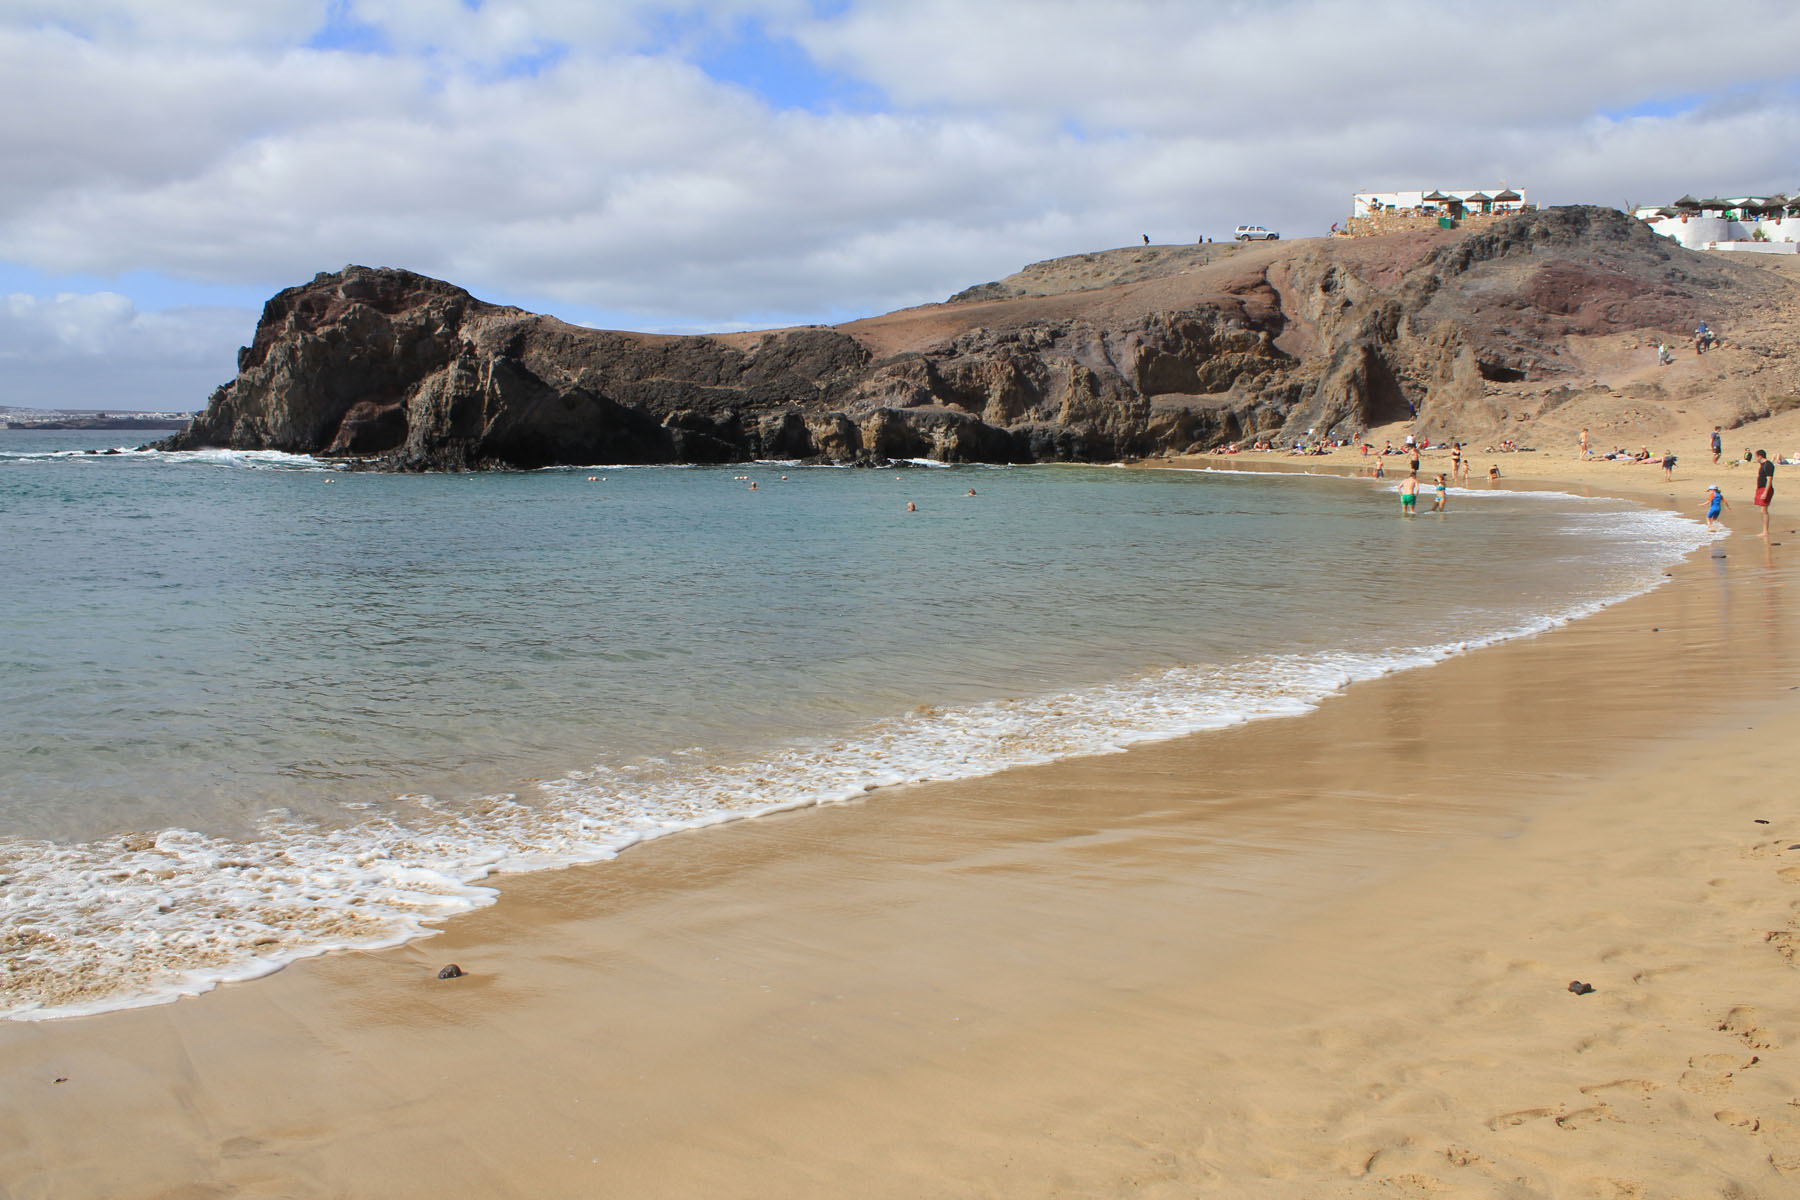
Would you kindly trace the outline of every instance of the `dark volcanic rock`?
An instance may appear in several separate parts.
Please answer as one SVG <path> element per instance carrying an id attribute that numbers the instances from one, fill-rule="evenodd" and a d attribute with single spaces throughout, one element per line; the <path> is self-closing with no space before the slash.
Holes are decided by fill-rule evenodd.
<path id="1" fill-rule="evenodd" d="M 836 328 L 810 327 L 750 335 L 670 337 L 595 330 L 479 301 L 457 286 L 398 270 L 349 267 L 270 299 L 234 380 L 215 391 L 205 412 L 163 448 L 224 446 L 348 457 L 403 470 L 658 462 L 720 463 L 770 457 L 856 462 L 919 457 L 952 462 L 1098 461 L 1314 431 L 1345 436 L 1412 413 L 1465 421 L 1481 412 L 1486 385 L 1563 376 L 1570 337 L 1683 324 L 1698 305 L 1768 284 L 1751 269 L 1684 251 L 1614 209 L 1574 208 L 1525 213 L 1478 232 L 1221 247 L 1143 248 L 1058 259 L 958 294 L 951 302 Z"/>

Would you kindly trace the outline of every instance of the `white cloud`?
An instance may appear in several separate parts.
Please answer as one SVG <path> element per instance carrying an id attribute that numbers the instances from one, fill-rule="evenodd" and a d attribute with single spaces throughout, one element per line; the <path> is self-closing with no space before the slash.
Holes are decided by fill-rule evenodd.
<path id="1" fill-rule="evenodd" d="M 212 388 L 228 380 L 235 368 L 235 348 L 252 333 L 256 314 L 234 309 L 180 308 L 141 313 L 127 296 L 112 292 L 58 294 L 43 298 L 21 293 L 0 296 L 0 406 L 57 408 L 61 407 L 189 410 L 200 406 Z"/>
<path id="2" fill-rule="evenodd" d="M 1800 7 L 1782 0 L 1740 3 L 1706 18 L 1741 37 L 1692 37 L 1693 6 L 1668 0 L 1600 3 L 1288 0 L 1247 6 L 1167 0 L 861 0 L 820 14 L 804 0 L 572 5 L 551 0 L 279 0 L 248 6 L 190 0 L 15 0 L 0 11 L 0 262 L 113 278 L 138 272 L 272 291 L 349 262 L 411 267 L 508 300 L 643 328 L 716 327 L 879 311 L 936 298 L 1046 256 L 1152 239 L 1182 242 L 1254 219 L 1293 236 L 1324 231 L 1362 187 L 1515 185 L 1544 203 L 1670 199 L 1681 192 L 1800 188 L 1800 97 L 1789 50 L 1800 41 Z M 739 83 L 708 78 L 694 55 L 746 26 L 804 45 L 819 65 L 888 104 L 779 110 Z M 1621 116 L 1661 100 L 1679 109 L 1670 116 Z"/>

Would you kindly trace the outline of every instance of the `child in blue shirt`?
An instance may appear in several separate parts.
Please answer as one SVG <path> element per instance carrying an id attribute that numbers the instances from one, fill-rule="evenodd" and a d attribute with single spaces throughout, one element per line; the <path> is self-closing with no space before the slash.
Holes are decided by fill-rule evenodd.
<path id="1" fill-rule="evenodd" d="M 1713 485 L 1708 490 L 1706 504 L 1707 502 L 1706 520 L 1709 531 L 1714 529 L 1719 520 L 1722 507 L 1729 507 L 1718 485 Z"/>

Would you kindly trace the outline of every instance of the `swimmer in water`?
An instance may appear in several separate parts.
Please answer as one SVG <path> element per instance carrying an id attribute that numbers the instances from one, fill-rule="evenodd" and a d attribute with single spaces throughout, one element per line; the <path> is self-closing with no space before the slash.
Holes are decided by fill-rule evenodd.
<path id="1" fill-rule="evenodd" d="M 916 505 L 914 502 L 908 501 L 907 506 L 907 512 L 916 512 Z"/>

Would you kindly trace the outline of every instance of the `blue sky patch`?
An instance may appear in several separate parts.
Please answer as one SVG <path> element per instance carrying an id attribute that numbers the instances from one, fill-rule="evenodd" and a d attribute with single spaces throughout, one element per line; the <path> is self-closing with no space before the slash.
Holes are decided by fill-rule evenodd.
<path id="1" fill-rule="evenodd" d="M 1601 110 L 1600 115 L 1612 121 L 1621 121 L 1644 118 L 1665 119 L 1682 116 L 1697 109 L 1711 97 L 1705 94 L 1694 94 L 1651 98 L 1627 109 Z"/>
<path id="2" fill-rule="evenodd" d="M 23 293 L 46 299 L 61 293 L 86 294 L 113 292 L 129 297 L 139 313 L 191 307 L 241 308 L 260 313 L 264 302 L 280 288 L 255 285 L 222 285 L 180 280 L 152 271 L 132 271 L 113 277 L 79 274 L 50 274 L 25 265 L 0 261 L 0 294 Z M 245 328 L 244 339 L 247 344 L 254 330 L 254 318 Z M 280 286 L 290 286 L 307 281 L 296 279 Z"/>
<path id="3" fill-rule="evenodd" d="M 890 107 L 880 89 L 864 81 L 822 68 L 794 38 L 771 33 L 763 22 L 748 17 L 721 28 L 698 15 L 662 14 L 644 51 L 653 54 L 671 54 L 687 60 L 718 82 L 740 86 L 756 95 L 774 110 L 879 112 Z M 841 4 L 815 6 L 820 15 L 829 16 L 845 7 Z"/>
<path id="4" fill-rule="evenodd" d="M 1759 98 L 1765 99 L 1771 94 L 1800 97 L 1800 77 L 1741 84 L 1709 92 L 1694 92 L 1652 97 L 1626 108 L 1601 110 L 1600 116 L 1613 121 L 1637 119 L 1670 119 L 1702 113 L 1716 114 L 1729 112 L 1733 107 L 1760 108 Z"/>
<path id="5" fill-rule="evenodd" d="M 328 6 L 325 22 L 306 43 L 309 49 L 375 55 L 386 55 L 393 53 L 393 47 L 385 31 L 376 25 L 357 20 L 351 13 L 349 4 L 344 0 L 338 0 Z"/>

